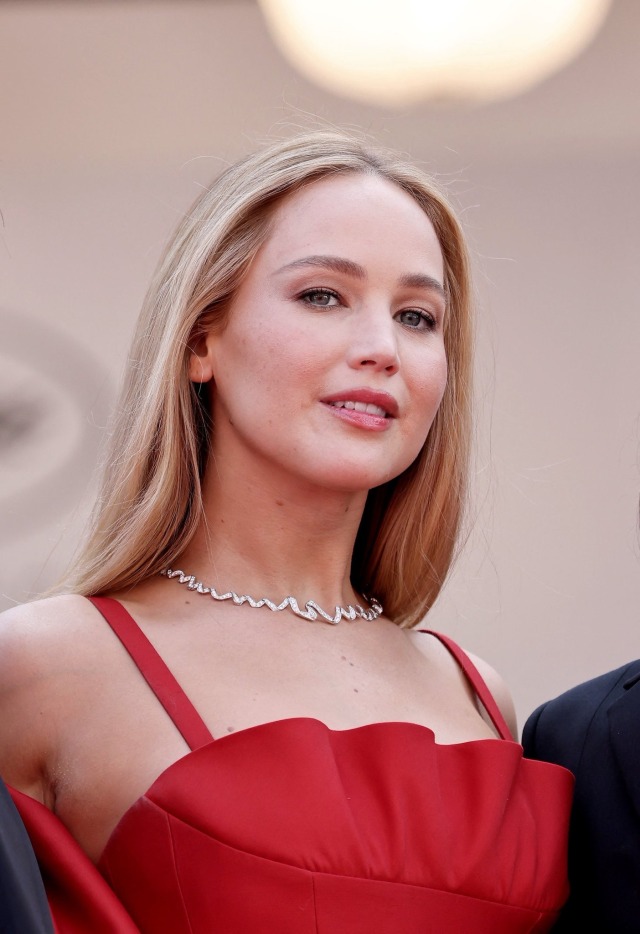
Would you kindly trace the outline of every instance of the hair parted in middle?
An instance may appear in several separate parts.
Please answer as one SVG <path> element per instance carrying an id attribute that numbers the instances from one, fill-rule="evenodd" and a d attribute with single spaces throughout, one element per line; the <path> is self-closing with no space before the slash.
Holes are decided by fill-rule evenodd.
<path id="1" fill-rule="evenodd" d="M 139 320 L 105 458 L 101 490 L 86 541 L 65 582 L 72 591 L 87 595 L 130 587 L 174 563 L 192 537 L 203 514 L 201 486 L 212 430 L 206 397 L 189 379 L 190 346 L 206 329 L 224 329 L 231 301 L 251 262 L 268 237 L 274 209 L 284 196 L 322 178 L 350 173 L 374 174 L 397 185 L 415 200 L 433 224 L 443 254 L 447 308 L 444 331 L 449 377 L 442 402 L 421 452 L 411 466 L 398 477 L 369 492 L 352 557 L 352 583 L 357 590 L 380 598 L 388 618 L 405 627 L 417 624 L 436 599 L 454 556 L 466 497 L 470 428 L 472 348 L 471 292 L 467 249 L 461 227 L 446 197 L 431 177 L 395 154 L 348 133 L 315 130 L 271 145 L 229 167 L 197 200 L 176 231 L 154 276 Z"/>

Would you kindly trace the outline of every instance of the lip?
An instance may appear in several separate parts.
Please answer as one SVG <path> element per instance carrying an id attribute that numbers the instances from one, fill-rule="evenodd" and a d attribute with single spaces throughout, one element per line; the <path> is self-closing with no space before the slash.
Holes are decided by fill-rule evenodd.
<path id="1" fill-rule="evenodd" d="M 322 398 L 320 401 L 325 404 L 330 405 L 337 402 L 352 401 L 375 405 L 383 409 L 389 418 L 397 418 L 399 411 L 399 407 L 395 398 L 388 393 L 364 387 L 347 389 Z M 351 411 L 353 410 L 336 409 L 336 411 Z"/>

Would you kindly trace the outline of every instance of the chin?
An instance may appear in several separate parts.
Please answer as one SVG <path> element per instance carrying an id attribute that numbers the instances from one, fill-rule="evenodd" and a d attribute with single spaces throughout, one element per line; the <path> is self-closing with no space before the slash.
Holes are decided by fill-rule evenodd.
<path id="1" fill-rule="evenodd" d="M 409 465 L 403 465 L 391 471 L 388 466 L 377 470 L 370 464 L 366 466 L 361 465 L 355 466 L 340 465 L 339 469 L 334 468 L 326 479 L 326 486 L 345 493 L 365 493 L 394 479 L 406 470 Z"/>

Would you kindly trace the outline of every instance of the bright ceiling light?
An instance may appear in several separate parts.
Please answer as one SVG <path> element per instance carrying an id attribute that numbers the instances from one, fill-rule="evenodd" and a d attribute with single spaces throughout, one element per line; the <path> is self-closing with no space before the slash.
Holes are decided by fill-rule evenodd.
<path id="1" fill-rule="evenodd" d="M 590 42 L 605 18 L 611 0 L 258 0 L 274 39 L 286 58 L 311 81 L 337 94 L 376 104 L 402 106 L 427 98 L 489 100 L 518 94 L 569 62 Z"/>

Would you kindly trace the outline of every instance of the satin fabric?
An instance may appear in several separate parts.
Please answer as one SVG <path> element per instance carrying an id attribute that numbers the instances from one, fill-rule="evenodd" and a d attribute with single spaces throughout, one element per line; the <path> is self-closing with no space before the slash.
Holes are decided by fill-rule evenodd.
<path id="1" fill-rule="evenodd" d="M 21 800 L 38 857 L 45 860 L 53 914 L 60 932 L 101 931 L 195 934 L 404 934 L 466 931 L 507 934 L 548 931 L 567 896 L 566 843 L 573 778 L 564 768 L 524 758 L 479 674 L 461 650 L 445 637 L 438 636 L 457 659 L 503 738 L 440 746 L 426 727 L 404 722 L 377 723 L 337 732 L 317 720 L 294 718 L 268 723 L 214 739 L 127 611 L 110 599 L 96 597 L 93 602 L 112 626 L 193 750 L 166 770 L 119 821 L 95 869 L 52 814 Z M 75 914 L 68 906 L 78 893 Z"/>

